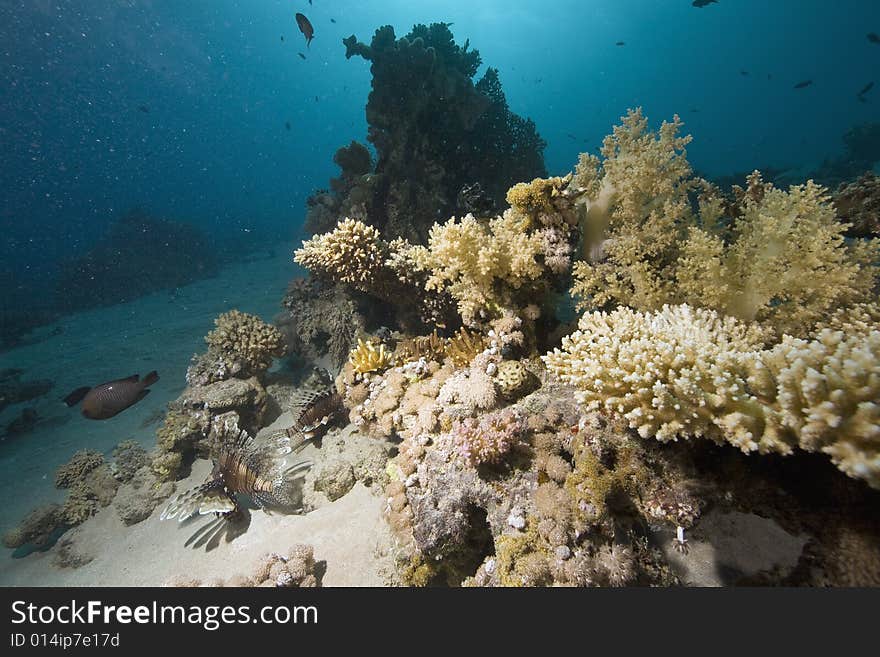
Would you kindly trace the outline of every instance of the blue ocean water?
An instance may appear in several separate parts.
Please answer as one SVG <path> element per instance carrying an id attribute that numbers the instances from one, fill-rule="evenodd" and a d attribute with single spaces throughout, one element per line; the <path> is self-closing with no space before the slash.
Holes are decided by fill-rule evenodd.
<path id="1" fill-rule="evenodd" d="M 569 171 L 581 149 L 594 149 L 627 108 L 640 105 L 655 123 L 679 113 L 695 138 L 689 153 L 696 168 L 712 176 L 770 166 L 808 169 L 841 149 L 841 136 L 851 125 L 878 118 L 877 101 L 858 103 L 855 94 L 877 74 L 880 47 L 864 37 L 880 20 L 880 5 L 862 0 L 775 2 L 728 0 L 695 9 L 688 0 L 561 0 L 552 6 L 519 0 L 327 1 L 247 1 L 143 2 L 39 0 L 7 0 L 0 4 L 2 149 L 2 252 L 4 287 L 43 276 L 59 258 L 87 248 L 120 213 L 136 205 L 231 236 L 248 231 L 289 238 L 302 220 L 306 196 L 336 172 L 330 156 L 338 146 L 365 137 L 364 107 L 371 77 L 363 60 L 345 60 L 341 39 L 353 33 L 367 42 L 378 25 L 391 24 L 402 35 L 416 22 L 449 21 L 459 43 L 468 37 L 487 65 L 498 68 L 512 111 L 532 118 L 548 144 L 545 157 L 551 173 Z M 294 22 L 295 11 L 306 11 L 315 26 L 315 38 L 308 49 Z M 792 86 L 810 78 L 813 86 L 797 91 Z"/>
<path id="2" fill-rule="evenodd" d="M 483 57 L 478 79 L 489 65 L 498 69 L 511 110 L 534 121 L 547 146 L 544 155 L 550 174 L 566 174 L 583 151 L 594 152 L 628 108 L 641 106 L 654 125 L 679 113 L 694 139 L 687 153 L 698 172 L 713 178 L 769 166 L 806 176 L 843 149 L 842 137 L 853 125 L 880 120 L 880 87 L 856 96 L 879 76 L 880 46 L 865 37 L 880 30 L 880 3 L 857 0 L 723 0 L 698 9 L 688 0 L 563 0 L 550 4 L 519 0 L 234 1 L 2 0 L 0 7 L 0 228 L 0 280 L 3 310 L 45 311 L 60 262 L 88 251 L 113 223 L 133 207 L 195 226 L 218 241 L 252 243 L 254 250 L 279 249 L 267 258 L 281 264 L 259 300 L 245 286 L 201 310 L 203 322 L 181 337 L 181 358 L 196 350 L 212 316 L 237 302 L 270 317 L 293 271 L 288 248 L 302 236 L 307 197 L 338 173 L 331 156 L 339 146 L 366 139 L 365 105 L 370 89 L 370 64 L 358 58 L 346 60 L 342 39 L 353 34 L 366 43 L 379 26 L 392 24 L 401 37 L 416 23 L 449 22 L 458 44 L 468 39 Z M 120 362 L 102 351 L 108 344 L 100 318 L 92 325 L 96 342 L 78 341 L 77 362 Z M 161 408 L 181 383 L 185 360 L 167 375 L 169 386 L 141 416 Z M 25 361 L 3 354 L 0 368 L 23 367 L 39 375 L 41 351 L 33 348 Z M 42 369 L 57 376 L 55 393 L 77 382 L 68 369 L 55 362 Z M 314 39 L 308 47 L 293 18 L 297 11 L 306 13 L 314 26 Z M 142 318 L 158 336 L 165 330 L 160 306 L 147 306 L 152 314 Z M 131 352 L 132 371 L 146 371 L 157 354 Z M 70 457 L 69 449 L 46 458 L 46 471 Z M 123 437 L 109 431 L 98 438 L 104 450 Z M 67 447 L 83 446 L 77 433 Z"/>

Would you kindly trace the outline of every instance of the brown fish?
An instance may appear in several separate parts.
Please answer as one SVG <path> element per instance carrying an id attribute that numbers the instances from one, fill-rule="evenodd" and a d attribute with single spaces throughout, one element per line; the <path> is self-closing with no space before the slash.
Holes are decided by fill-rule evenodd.
<path id="1" fill-rule="evenodd" d="M 298 27 L 305 37 L 307 42 L 307 47 L 309 47 L 314 35 L 314 29 L 308 18 L 303 13 L 296 13 L 295 17 Z"/>
<path id="2" fill-rule="evenodd" d="M 159 377 L 156 371 L 151 371 L 141 381 L 138 374 L 123 379 L 106 382 L 94 387 L 80 387 L 63 399 L 69 408 L 82 401 L 82 413 L 86 418 L 98 420 L 112 417 L 143 399 L 150 391 L 146 388 L 158 381 Z"/>

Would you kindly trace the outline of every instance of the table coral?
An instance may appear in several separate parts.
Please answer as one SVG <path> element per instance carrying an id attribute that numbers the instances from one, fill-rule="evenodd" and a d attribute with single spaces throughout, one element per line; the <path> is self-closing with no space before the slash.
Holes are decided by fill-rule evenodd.
<path id="1" fill-rule="evenodd" d="M 621 308 L 611 313 L 585 313 L 579 324 L 579 331 L 564 339 L 562 347 L 543 357 L 548 369 L 563 381 L 579 388 L 579 398 L 588 409 L 602 410 L 625 419 L 640 435 L 666 441 L 698 436 L 735 445 L 745 452 L 790 454 L 795 447 L 827 453 L 840 470 L 880 488 L 880 347 L 880 329 L 870 325 L 860 332 L 854 324 L 849 332 L 822 329 L 812 341 L 785 336 L 779 344 L 765 349 L 766 331 L 707 310 L 667 306 L 651 314 Z"/>

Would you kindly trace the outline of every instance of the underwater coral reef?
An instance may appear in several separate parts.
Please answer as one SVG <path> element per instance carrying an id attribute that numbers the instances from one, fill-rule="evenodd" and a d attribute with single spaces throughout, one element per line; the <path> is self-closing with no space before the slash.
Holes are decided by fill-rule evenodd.
<path id="1" fill-rule="evenodd" d="M 375 437 L 402 440 L 386 471 L 387 516 L 402 546 L 402 578 L 410 584 L 549 585 L 613 585 L 694 582 L 680 560 L 705 513 L 707 532 L 741 521 L 736 513 L 766 510 L 766 477 L 787 478 L 786 468 L 824 467 L 797 454 L 821 453 L 843 473 L 820 511 L 798 502 L 800 531 L 831 511 L 837 495 L 863 501 L 835 523 L 864 528 L 864 510 L 880 486 L 880 350 L 877 241 L 862 231 L 854 232 L 827 189 L 811 181 L 779 190 L 755 172 L 744 186 L 724 191 L 692 173 L 678 117 L 653 131 L 639 109 L 631 111 L 606 139 L 599 156 L 584 154 L 570 175 L 514 185 L 506 195 L 509 207 L 496 215 L 468 215 L 432 225 L 424 242 L 385 241 L 377 227 L 351 218 L 306 242 L 293 256 L 302 265 L 345 286 L 411 308 L 433 298 L 452 302 L 458 321 L 434 325 L 434 333 L 413 336 L 401 322 L 394 332 L 359 338 L 336 383 L 354 426 Z M 794 554 L 775 574 L 776 582 L 815 583 L 839 565 L 815 536 L 804 553 L 830 566 L 807 568 Z M 454 359 L 443 334 L 457 325 L 467 327 L 471 352 Z M 570 307 L 558 291 L 568 284 L 580 316 L 576 327 L 566 323 Z M 736 485 L 722 485 L 725 467 L 740 468 Z M 721 465 L 700 473 L 707 449 Z M 770 515 L 791 528 L 790 513 L 778 508 Z M 741 573 L 739 581 L 763 581 L 766 572 Z M 400 284 L 409 288 L 406 295 L 382 293 Z M 688 438 L 710 439 L 691 448 Z M 783 455 L 754 467 L 752 461 Z"/>
<path id="2" fill-rule="evenodd" d="M 342 173 L 308 200 L 307 237 L 291 258 L 309 274 L 291 281 L 274 324 L 234 309 L 219 315 L 186 373 L 186 387 L 168 407 L 151 452 L 128 440 L 117 445 L 110 464 L 100 452 L 80 451 L 54 475 L 56 487 L 69 491 L 65 502 L 36 509 L 3 538 L 6 546 L 41 548 L 111 504 L 125 526 L 163 518 L 217 517 L 184 545 L 202 546 L 229 529 L 228 543 L 247 531 L 249 513 L 305 514 L 341 502 L 356 488 L 379 500 L 393 541 L 391 583 L 415 586 L 648 586 L 765 584 L 806 585 L 880 584 L 878 506 L 880 491 L 880 244 L 877 238 L 877 179 L 860 169 L 834 192 L 812 179 L 782 189 L 754 170 L 742 184 L 723 189 L 696 174 L 688 160 L 689 137 L 678 115 L 654 129 L 639 108 L 626 112 L 596 154 L 583 153 L 567 175 L 547 177 L 535 124 L 510 112 L 494 68 L 474 82 L 481 56 L 468 43 L 457 45 L 447 23 L 435 23 L 398 38 L 390 26 L 379 28 L 369 44 L 345 38 L 346 55 L 371 62 L 372 88 L 366 111 L 375 161 L 367 147 L 352 141 L 333 156 Z M 220 586 L 315 586 L 323 581 L 315 548 L 299 542 L 285 553 L 270 552 L 254 571 L 218 580 Z M 62 562 L 81 562 L 70 536 L 58 549 Z M 177 492 L 199 460 L 211 473 Z M 20 395 L 19 372 L 6 372 L 4 387 Z M 202 585 L 199 577 L 170 578 L 171 585 Z"/>

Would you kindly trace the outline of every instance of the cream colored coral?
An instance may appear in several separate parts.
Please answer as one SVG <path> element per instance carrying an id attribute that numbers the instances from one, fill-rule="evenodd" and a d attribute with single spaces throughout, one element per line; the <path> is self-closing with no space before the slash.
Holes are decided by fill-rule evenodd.
<path id="1" fill-rule="evenodd" d="M 869 298 L 877 277 L 878 245 L 861 240 L 848 247 L 843 241 L 844 225 L 837 221 L 826 190 L 812 182 L 783 191 L 763 182 L 757 172 L 749 178 L 749 188 L 737 194 L 741 214 L 729 231 L 723 220 L 726 204 L 711 185 L 693 176 L 685 156 L 689 137 L 678 136 L 682 125 L 678 117 L 652 133 L 640 110 L 630 111 L 603 144 L 602 158 L 582 156 L 572 183 L 583 192 L 582 261 L 575 263 L 573 293 L 581 311 L 621 304 L 643 311 L 657 310 L 665 304 L 682 303 L 711 308 L 746 321 L 760 321 L 777 332 L 805 337 L 828 312 Z M 696 213 L 690 197 L 700 190 Z"/>
<path id="2" fill-rule="evenodd" d="M 408 254 L 416 268 L 429 272 L 426 290 L 447 290 L 457 302 L 459 311 L 466 325 L 474 325 L 481 316 L 495 316 L 508 300 L 499 295 L 498 282 L 516 290 L 525 283 L 540 278 L 544 270 L 535 257 L 543 252 L 543 241 L 538 233 L 528 233 L 530 217 L 509 208 L 502 216 L 483 222 L 469 214 L 460 220 L 453 218 L 443 224 L 437 224 L 430 230 L 428 247 L 413 247 Z"/>
<path id="3" fill-rule="evenodd" d="M 622 308 L 610 313 L 587 313 L 581 318 L 578 331 L 563 340 L 563 347 L 543 357 L 548 369 L 560 379 L 579 388 L 578 398 L 590 409 L 600 409 L 624 418 L 643 438 L 652 436 L 662 441 L 698 436 L 731 443 L 744 451 L 790 453 L 794 447 L 827 453 L 841 470 L 880 488 L 880 331 L 876 325 L 844 331 L 821 330 L 816 340 L 800 340 L 786 336 L 777 347 L 763 349 L 767 331 L 712 312 L 683 305 L 645 313 Z"/>
<path id="4" fill-rule="evenodd" d="M 303 242 L 303 246 L 294 253 L 294 261 L 306 268 L 331 275 L 338 281 L 360 287 L 369 286 L 383 266 L 387 255 L 387 245 L 382 241 L 378 230 L 359 221 L 347 218 L 338 223 L 337 227 L 332 231 Z"/>
<path id="5" fill-rule="evenodd" d="M 773 327 L 780 334 L 806 335 L 830 310 L 870 298 L 876 272 L 871 262 L 878 254 L 876 246 L 864 241 L 849 249 L 844 242 L 845 226 L 838 221 L 826 190 L 811 181 L 804 185 L 794 186 L 787 192 L 769 186 L 758 202 L 746 197 L 742 215 L 734 225 L 732 238 L 728 244 L 718 235 L 694 226 L 683 244 L 674 274 L 679 296 L 690 303 L 714 309 L 746 321 L 758 321 Z"/>
<path id="6" fill-rule="evenodd" d="M 651 132 L 641 110 L 637 109 L 628 113 L 605 140 L 601 151 L 604 161 L 592 156 L 582 156 L 576 170 L 573 183 L 584 191 L 584 210 L 581 228 L 584 262 L 578 264 L 575 293 L 586 301 L 585 306 L 602 306 L 610 301 L 621 302 L 645 309 L 656 308 L 673 299 L 671 285 L 664 270 L 670 263 L 668 253 L 675 250 L 679 238 L 679 225 L 693 222 L 688 195 L 694 187 L 685 149 L 691 138 L 677 135 L 682 125 L 677 115 L 671 123 L 663 123 L 658 133 Z"/>
<path id="7" fill-rule="evenodd" d="M 250 371 L 266 370 L 271 364 L 273 358 L 282 356 L 286 349 L 283 337 L 279 330 L 256 316 L 235 310 L 219 315 L 215 320 L 215 328 L 204 338 L 211 350 L 240 362 Z"/>

